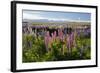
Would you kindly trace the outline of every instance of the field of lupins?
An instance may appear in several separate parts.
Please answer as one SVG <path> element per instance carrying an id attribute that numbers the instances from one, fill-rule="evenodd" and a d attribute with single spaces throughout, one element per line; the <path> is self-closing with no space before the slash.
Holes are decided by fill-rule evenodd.
<path id="1" fill-rule="evenodd" d="M 24 31 L 23 29 L 23 34 L 22 38 L 23 44 L 22 43 L 23 51 L 23 62 L 37 62 L 54 61 L 59 61 L 76 60 L 82 60 L 91 59 L 91 32 L 90 27 L 84 28 L 75 28 L 77 29 L 69 28 L 57 28 L 41 27 L 37 27 L 33 25 L 33 27 L 25 29 Z"/>

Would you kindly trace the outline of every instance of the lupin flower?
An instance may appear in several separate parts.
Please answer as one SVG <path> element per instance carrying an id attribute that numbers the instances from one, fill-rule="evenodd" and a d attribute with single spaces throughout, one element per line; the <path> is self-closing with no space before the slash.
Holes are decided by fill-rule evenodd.
<path id="1" fill-rule="evenodd" d="M 74 32 L 72 32 L 72 33 L 68 35 L 67 40 L 67 48 L 69 48 L 69 49 L 73 47 L 75 43 L 75 39 Z"/>
<path id="2" fill-rule="evenodd" d="M 55 30 L 53 34 L 52 32 L 52 38 L 54 42 L 56 38 L 56 32 Z"/>
<path id="3" fill-rule="evenodd" d="M 44 37 L 46 49 L 48 52 L 48 46 L 51 39 L 50 34 L 49 36 L 49 31 L 47 31 L 45 37 Z"/>
<path id="4" fill-rule="evenodd" d="M 67 38 L 67 48 L 71 48 L 71 46 L 70 35 L 68 35 Z"/>
<path id="5" fill-rule="evenodd" d="M 59 29 L 58 32 L 58 36 L 60 40 L 63 40 L 63 34 L 62 29 Z"/>

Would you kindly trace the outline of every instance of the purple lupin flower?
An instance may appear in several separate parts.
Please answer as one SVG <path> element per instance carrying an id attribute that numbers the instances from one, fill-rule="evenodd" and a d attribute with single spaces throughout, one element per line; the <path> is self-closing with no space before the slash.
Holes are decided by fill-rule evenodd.
<path id="1" fill-rule="evenodd" d="M 77 36 L 79 37 L 81 32 L 79 28 L 77 31 Z"/>
<path id="2" fill-rule="evenodd" d="M 77 34 L 75 29 L 74 35 L 73 46 L 76 47 L 76 36 Z"/>
<path id="3" fill-rule="evenodd" d="M 74 32 L 70 33 L 72 34 L 67 35 L 67 44 L 66 44 L 68 49 L 68 53 L 71 53 L 72 49 L 73 45 L 74 47 L 75 39 Z"/>

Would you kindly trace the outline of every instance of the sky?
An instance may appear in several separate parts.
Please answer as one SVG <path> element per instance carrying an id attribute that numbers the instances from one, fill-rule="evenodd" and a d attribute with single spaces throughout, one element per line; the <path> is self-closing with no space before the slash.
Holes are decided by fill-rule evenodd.
<path id="1" fill-rule="evenodd" d="M 45 20 L 43 19 L 50 21 L 83 21 L 90 22 L 91 20 L 91 14 L 89 13 L 84 13 L 80 12 L 82 13 L 76 12 L 65 12 L 51 11 L 38 11 L 32 10 L 34 11 L 30 10 L 23 10 L 23 19 L 36 20 Z"/>

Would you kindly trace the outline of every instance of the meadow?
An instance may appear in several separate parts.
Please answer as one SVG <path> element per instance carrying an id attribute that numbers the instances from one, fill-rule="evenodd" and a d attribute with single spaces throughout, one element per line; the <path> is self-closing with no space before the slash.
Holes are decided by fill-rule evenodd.
<path id="1" fill-rule="evenodd" d="M 48 26 L 32 25 L 29 27 L 25 27 L 23 28 L 22 43 L 22 48 L 23 46 L 22 50 L 23 54 L 22 56 L 22 60 L 24 63 L 31 62 L 38 62 L 55 61 L 60 61 L 77 60 L 84 60 L 91 59 L 91 30 L 90 26 L 81 26 L 80 29 L 78 25 L 76 28 L 71 27 L 67 27 L 61 26 L 63 27 L 59 27 L 55 26 L 57 27 L 51 26 L 53 27 Z"/>

